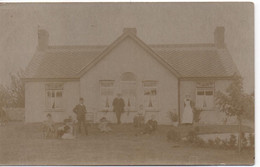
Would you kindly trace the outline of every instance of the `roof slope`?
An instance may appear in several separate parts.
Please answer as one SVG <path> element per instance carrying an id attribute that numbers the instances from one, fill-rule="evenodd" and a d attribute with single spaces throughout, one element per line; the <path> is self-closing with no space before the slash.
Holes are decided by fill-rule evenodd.
<path id="1" fill-rule="evenodd" d="M 227 49 L 218 49 L 212 44 L 186 44 L 181 45 L 160 45 L 158 46 L 154 45 L 150 46 L 153 50 L 165 60 L 174 68 L 180 73 L 182 77 L 223 77 L 232 76 L 237 70 L 230 55 L 228 54 Z"/>
<path id="2" fill-rule="evenodd" d="M 217 49 L 214 44 L 180 44 L 178 45 L 148 45 L 154 52 L 175 70 L 179 73 L 181 78 L 200 77 L 229 77 L 238 71 L 233 61 L 226 48 L 222 49 Z M 36 51 L 36 53 L 31 61 L 28 66 L 25 73 L 25 78 L 79 78 L 79 74 L 83 69 L 97 58 L 103 51 L 107 49 L 107 46 L 49 46 L 45 52 L 40 52 Z"/>

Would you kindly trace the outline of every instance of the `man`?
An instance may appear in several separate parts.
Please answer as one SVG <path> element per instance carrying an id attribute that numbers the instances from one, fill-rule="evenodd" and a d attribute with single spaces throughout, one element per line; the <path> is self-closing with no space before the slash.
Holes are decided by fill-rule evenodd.
<path id="1" fill-rule="evenodd" d="M 121 113 L 125 112 L 124 111 L 124 108 L 125 104 L 123 99 L 122 98 L 120 93 L 118 93 L 117 96 L 113 101 L 113 110 L 116 114 L 117 120 L 117 124 L 120 124 L 121 123 L 120 119 L 121 117 Z"/>
<path id="2" fill-rule="evenodd" d="M 85 99 L 81 98 L 80 97 L 79 104 L 74 107 L 73 111 L 77 116 L 79 131 L 80 134 L 81 132 L 81 126 L 82 124 L 85 131 L 85 134 L 88 135 L 88 133 L 86 121 L 85 117 L 87 110 L 86 112 L 86 108 L 84 104 L 83 105 L 84 100 Z"/>

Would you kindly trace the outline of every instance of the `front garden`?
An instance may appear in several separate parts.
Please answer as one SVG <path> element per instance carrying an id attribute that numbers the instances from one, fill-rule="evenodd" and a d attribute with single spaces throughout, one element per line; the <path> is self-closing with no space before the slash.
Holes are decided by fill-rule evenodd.
<path id="1" fill-rule="evenodd" d="M 234 165 L 237 164 L 254 164 L 254 149 L 247 149 L 243 150 L 239 154 L 236 148 L 225 149 L 215 146 L 203 146 L 197 145 L 198 140 L 196 138 L 191 142 L 192 139 L 176 141 L 168 140 L 166 133 L 177 127 L 162 125 L 158 126 L 157 131 L 150 135 L 135 135 L 140 129 L 134 128 L 132 124 L 124 124 L 120 125 L 112 124 L 111 127 L 113 131 L 109 133 L 101 133 L 95 124 L 89 128 L 89 136 L 79 135 L 73 140 L 51 139 L 42 139 L 41 124 L 37 123 L 24 124 L 23 122 L 10 122 L 7 126 L 0 126 L 0 143 L 1 147 L 0 154 L 0 164 L 5 165 L 69 165 L 133 165 L 154 165 L 158 164 L 163 165 L 198 164 L 202 165 L 213 164 L 219 165 L 224 164 Z M 177 128 L 181 133 L 184 138 L 190 135 L 191 130 L 197 129 L 199 135 L 207 134 L 229 132 L 237 132 L 237 126 L 212 125 L 208 126 L 194 127 L 190 126 L 181 126 Z M 251 133 L 253 129 L 246 127 L 242 127 L 245 131 Z"/>

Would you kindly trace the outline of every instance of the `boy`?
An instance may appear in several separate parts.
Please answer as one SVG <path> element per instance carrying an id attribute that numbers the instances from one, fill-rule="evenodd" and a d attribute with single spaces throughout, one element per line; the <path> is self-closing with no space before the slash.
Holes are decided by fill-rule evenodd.
<path id="1" fill-rule="evenodd" d="M 144 118 L 145 112 L 143 108 L 143 105 L 140 105 L 139 108 L 137 115 L 134 117 L 134 122 L 133 120 L 134 124 L 134 127 L 141 127 L 144 123 Z"/>

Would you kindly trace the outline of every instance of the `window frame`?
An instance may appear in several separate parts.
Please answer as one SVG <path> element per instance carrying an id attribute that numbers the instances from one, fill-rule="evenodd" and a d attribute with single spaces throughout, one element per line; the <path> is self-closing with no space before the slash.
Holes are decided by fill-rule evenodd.
<path id="1" fill-rule="evenodd" d="M 45 86 L 45 107 L 47 111 L 64 111 L 64 83 L 56 82 L 52 83 L 46 83 Z M 55 104 L 58 100 L 57 99 L 57 93 L 60 92 L 61 92 L 61 96 L 59 100 L 61 101 L 61 107 L 57 107 L 53 108 L 51 104 L 50 106 L 48 103 L 48 97 L 49 99 L 48 93 L 51 92 L 51 95 L 54 91 L 54 102 Z"/>
<path id="2" fill-rule="evenodd" d="M 160 106 L 159 97 L 159 93 L 158 88 L 159 82 L 156 80 L 145 80 L 142 82 L 143 92 L 143 105 L 145 110 L 148 111 L 159 111 L 159 104 Z M 156 91 L 155 99 L 156 103 L 155 107 L 153 104 L 153 107 L 146 106 L 145 102 L 146 98 L 146 96 L 152 96 L 150 95 L 145 95 L 145 90 L 148 89 L 155 89 Z M 153 83 L 152 86 L 148 86 L 144 84 L 146 83 L 149 83 L 149 82 Z"/>
<path id="3" fill-rule="evenodd" d="M 131 80 L 128 81 L 124 80 L 125 81 L 121 80 L 120 83 L 120 90 L 122 94 L 122 98 L 124 99 L 125 105 L 125 110 L 128 111 L 136 111 L 137 109 L 137 100 L 136 102 L 137 97 L 136 99 L 137 93 L 137 81 Z M 134 84 L 134 88 L 136 90 L 134 90 L 135 92 L 133 96 L 134 98 L 134 105 L 132 105 L 129 107 L 128 108 L 128 103 L 129 97 L 124 95 L 123 91 L 124 89 L 123 85 L 125 84 Z"/>
<path id="4" fill-rule="evenodd" d="M 108 107 L 106 107 L 106 103 L 104 107 L 102 104 L 102 101 L 103 97 L 101 97 L 106 95 L 102 95 L 102 89 L 106 88 L 107 89 L 112 89 L 112 94 L 110 95 L 108 95 L 112 97 L 111 98 L 113 99 L 115 93 L 115 81 L 113 80 L 100 80 L 99 83 L 99 107 L 101 111 L 112 111 L 113 109 L 112 102 L 113 100 L 111 102 L 110 106 Z M 102 86 L 102 83 L 106 83 L 104 82 L 111 83 L 112 83 L 112 86 Z M 108 96 L 107 94 L 106 98 L 108 98 Z"/>
<path id="5" fill-rule="evenodd" d="M 212 81 L 207 81 L 203 82 L 197 82 L 196 91 L 196 105 L 194 105 L 198 108 L 201 108 L 203 110 L 214 110 L 215 106 L 215 83 Z M 198 106 L 198 97 L 200 96 L 204 96 L 202 97 L 204 101 L 202 102 L 204 103 L 206 97 L 207 99 L 207 96 L 212 96 L 212 105 L 211 107 L 205 106 L 207 107 L 203 107 L 203 104 L 202 106 Z M 206 95 L 207 90 L 212 92 L 212 95 Z M 198 92 L 203 92 L 203 95 L 198 95 Z"/>

